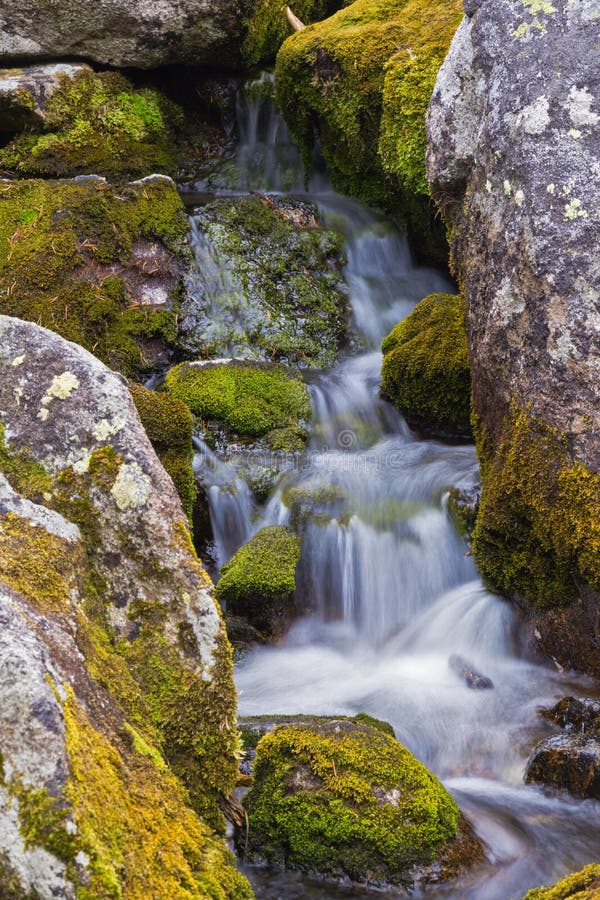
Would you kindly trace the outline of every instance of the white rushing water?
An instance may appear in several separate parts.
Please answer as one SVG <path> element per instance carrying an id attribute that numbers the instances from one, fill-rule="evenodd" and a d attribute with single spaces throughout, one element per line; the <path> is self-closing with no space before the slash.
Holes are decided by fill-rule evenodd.
<path id="1" fill-rule="evenodd" d="M 280 481 L 264 507 L 256 509 L 247 490 L 213 458 L 209 508 L 221 563 L 251 534 L 268 524 L 287 523 L 295 513 L 301 520 L 302 552 L 298 573 L 299 597 L 305 611 L 279 646 L 259 647 L 245 656 L 236 669 L 241 714 L 353 714 L 361 710 L 391 722 L 399 739 L 443 780 L 486 844 L 487 864 L 457 883 L 425 890 L 423 895 L 500 900 L 522 896 L 529 886 L 551 881 L 597 857 L 600 844 L 600 804 L 570 800 L 522 783 L 527 756 L 545 729 L 536 711 L 570 692 L 584 694 L 590 687 L 527 658 L 520 649 L 517 620 L 509 604 L 485 591 L 465 544 L 453 527 L 446 509 L 450 487 L 471 488 L 478 478 L 474 447 L 419 439 L 392 408 L 378 399 L 381 339 L 425 294 L 453 289 L 441 273 L 414 264 L 404 237 L 383 217 L 315 182 L 307 197 L 318 205 L 325 220 L 346 234 L 348 263 L 345 271 L 355 323 L 368 349 L 312 380 L 313 415 L 310 450 Z M 277 173 L 278 140 L 285 144 L 285 160 L 291 159 L 284 125 L 261 105 L 242 104 L 240 164 L 261 158 L 270 169 L 264 187 L 282 187 Z M 364 896 L 363 892 L 312 884 L 293 874 L 250 873 L 260 898 Z M 472 691 L 448 665 L 452 654 L 459 654 L 494 682 L 492 690 Z"/>

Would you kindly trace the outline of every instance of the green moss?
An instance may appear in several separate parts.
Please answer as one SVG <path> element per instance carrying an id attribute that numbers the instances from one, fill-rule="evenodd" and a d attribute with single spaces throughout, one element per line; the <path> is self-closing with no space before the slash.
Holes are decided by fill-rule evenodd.
<path id="1" fill-rule="evenodd" d="M 130 389 L 139 415 L 146 432 L 164 467 L 172 479 L 180 497 L 186 516 L 191 520 L 197 489 L 192 463 L 193 450 L 192 443 L 193 418 L 187 405 L 181 400 L 169 393 L 152 391 L 140 385 L 131 384 Z"/>
<path id="2" fill-rule="evenodd" d="M 381 720 L 366 713 L 360 712 L 354 716 L 354 720 L 360 723 L 376 729 L 393 738 L 395 738 L 395 732 L 393 726 L 389 723 L 383 720 Z"/>
<path id="3" fill-rule="evenodd" d="M 460 0 L 358 0 L 331 17 L 288 38 L 277 56 L 277 98 L 290 128 L 302 149 L 306 164 L 310 159 L 316 126 L 322 150 L 334 187 L 372 204 L 381 205 L 405 220 L 423 243 L 438 239 L 425 176 L 425 114 L 432 92 L 435 76 L 463 14 Z"/>
<path id="4" fill-rule="evenodd" d="M 409 421 L 432 433 L 468 435 L 470 431 L 470 370 L 461 296 L 432 294 L 420 302 L 409 316 L 395 327 L 382 343 L 383 359 L 381 394 L 404 413 Z"/>
<path id="5" fill-rule="evenodd" d="M 120 175 L 135 176 L 159 172 L 176 175 L 177 159 L 174 131 L 182 119 L 182 112 L 155 89 L 147 88 L 137 89 L 121 74 L 114 72 L 96 73 L 86 69 L 70 78 L 62 74 L 60 88 L 53 92 L 47 102 L 43 126 L 39 125 L 37 133 L 29 131 L 19 135 L 6 147 L 0 150 L 0 166 L 26 176 L 66 176 L 91 173 L 111 176 Z"/>
<path id="6" fill-rule="evenodd" d="M 49 473 L 24 450 L 17 453 L 11 451 L 5 441 L 5 428 L 4 423 L 0 421 L 0 469 L 14 489 L 32 499 L 38 497 L 51 490 L 53 483 Z"/>
<path id="7" fill-rule="evenodd" d="M 483 491 L 473 539 L 473 554 L 483 575 L 494 589 L 504 594 L 523 597 L 539 608 L 558 606 L 577 599 L 579 583 L 585 583 L 600 591 L 600 476 L 572 459 L 567 437 L 515 405 L 504 424 L 504 432 L 496 453 L 492 455 L 487 444 L 483 472 Z"/>
<path id="8" fill-rule="evenodd" d="M 334 364 L 346 330 L 346 296 L 342 281 L 343 237 L 339 233 L 319 227 L 317 210 L 310 205 L 276 198 L 251 196 L 244 198 L 219 199 L 196 211 L 196 221 L 210 241 L 212 254 L 216 254 L 220 270 L 232 274 L 224 283 L 220 277 L 218 289 L 208 297 L 203 318 L 195 328 L 190 349 L 207 356 L 239 356 L 280 361 L 302 366 L 328 367 Z"/>
<path id="9" fill-rule="evenodd" d="M 274 366 L 269 367 L 244 363 L 223 365 L 215 364 L 198 365 L 182 363 L 169 371 L 166 377 L 166 386 L 172 394 L 187 403 L 193 414 L 205 422 L 214 421 L 224 424 L 239 435 L 251 438 L 272 437 L 275 443 L 281 443 L 282 430 L 290 430 L 296 445 L 302 422 L 310 417 L 311 409 L 309 393 L 306 387 L 298 377 L 281 368 Z"/>
<path id="10" fill-rule="evenodd" d="M 524 900 L 596 900 L 600 894 L 600 865 L 594 864 L 587 866 L 582 870 L 563 879 L 553 886 L 532 889 L 526 894 Z"/>
<path id="11" fill-rule="evenodd" d="M 184 256 L 188 222 L 174 185 L 166 180 L 156 180 L 116 190 L 98 181 L 78 183 L 29 181 L 0 184 L 0 286 L 2 313 L 34 321 L 87 348 L 109 365 L 126 374 L 135 374 L 152 367 L 144 354 L 149 339 L 159 339 L 166 348 L 171 347 L 175 338 L 176 303 L 169 309 L 136 306 L 137 285 L 145 276 L 134 255 L 134 248 L 157 242 L 162 249 Z"/>
<path id="12" fill-rule="evenodd" d="M 245 64 L 250 67 L 267 64 L 273 61 L 281 44 L 292 32 L 285 13 L 285 6 L 278 0 L 259 0 L 254 4 L 252 17 L 246 22 L 247 32 L 242 49 Z M 328 12 L 328 0 L 296 0 L 293 7 L 296 15 L 306 24 L 323 18 Z"/>
<path id="13" fill-rule="evenodd" d="M 20 780 L 14 780 L 9 786 L 9 794 L 17 800 L 20 829 L 26 849 L 37 846 L 42 847 L 54 856 L 67 864 L 73 862 L 79 848 L 79 843 L 75 836 L 66 827 L 70 812 L 54 797 L 50 795 L 46 789 L 37 790 L 26 788 Z"/>
<path id="14" fill-rule="evenodd" d="M 250 818 L 249 843 L 252 854 L 266 857 L 269 861 L 335 878 L 345 877 L 358 881 L 403 883 L 410 879 L 408 871 L 412 866 L 432 864 L 441 847 L 456 835 L 460 813 L 454 801 L 433 775 L 400 744 L 379 729 L 341 719 L 309 726 L 299 725 L 279 728 L 262 738 L 257 747 L 253 786 L 244 800 Z"/>
<path id="15" fill-rule="evenodd" d="M 248 605 L 252 603 L 266 604 L 272 601 L 290 599 L 295 590 L 295 573 L 300 553 L 300 540 L 285 526 L 272 526 L 263 529 L 237 551 L 230 561 L 223 566 L 219 582 L 216 587 L 216 595 L 219 601 L 227 603 L 228 609 L 244 614 Z"/>

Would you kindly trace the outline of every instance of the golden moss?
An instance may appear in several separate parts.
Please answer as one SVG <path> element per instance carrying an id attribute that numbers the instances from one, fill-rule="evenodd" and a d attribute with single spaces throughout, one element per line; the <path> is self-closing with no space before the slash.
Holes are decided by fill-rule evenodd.
<path id="1" fill-rule="evenodd" d="M 532 889 L 525 895 L 524 900 L 598 900 L 600 896 L 600 864 L 591 864 L 578 872 L 568 876 L 551 887 L 543 887 Z"/>
<path id="2" fill-rule="evenodd" d="M 381 393 L 406 415 L 408 420 L 429 432 L 468 435 L 470 431 L 470 370 L 462 301 L 461 296 L 432 294 L 417 304 L 411 314 L 394 328 L 382 343 L 383 359 Z"/>
<path id="3" fill-rule="evenodd" d="M 573 601 L 578 595 L 578 583 L 583 582 L 600 591 L 600 475 L 589 471 L 582 463 L 572 462 L 567 437 L 515 405 L 505 424 L 503 437 L 495 456 L 487 452 L 483 476 L 483 492 L 473 539 L 473 553 L 482 573 L 493 588 L 509 595 L 520 595 L 538 607 L 552 607 Z"/>
<path id="4" fill-rule="evenodd" d="M 78 840 L 89 857 L 89 884 L 77 886 L 77 900 L 146 900 L 151 897 L 155 900 L 208 900 L 242 900 L 253 897 L 245 878 L 235 870 L 234 860 L 223 845 L 186 805 L 186 794 L 174 777 L 155 765 L 152 754 L 140 753 L 134 742 L 132 748 L 120 750 L 104 736 L 94 729 L 82 707 L 70 691 L 65 707 L 65 719 L 71 775 L 66 791 L 78 829 Z"/>

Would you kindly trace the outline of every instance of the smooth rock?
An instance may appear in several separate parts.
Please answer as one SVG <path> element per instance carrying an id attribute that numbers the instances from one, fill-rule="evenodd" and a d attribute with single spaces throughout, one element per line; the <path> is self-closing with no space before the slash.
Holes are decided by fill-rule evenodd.
<path id="1" fill-rule="evenodd" d="M 537 782 L 565 789 L 576 796 L 600 799 L 600 740 L 565 734 L 554 736 L 543 741 L 535 748 L 527 766 L 525 778 L 526 782 Z"/>

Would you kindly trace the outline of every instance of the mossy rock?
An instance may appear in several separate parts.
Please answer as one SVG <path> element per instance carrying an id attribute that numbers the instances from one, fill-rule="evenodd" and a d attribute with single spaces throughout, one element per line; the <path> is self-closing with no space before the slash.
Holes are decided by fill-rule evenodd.
<path id="1" fill-rule="evenodd" d="M 292 30 L 285 13 L 285 5 L 279 0 L 256 0 L 253 6 L 252 15 L 246 24 L 247 32 L 242 48 L 244 62 L 249 68 L 272 63 L 282 43 L 291 34 Z M 293 5 L 294 14 L 305 24 L 317 21 L 325 17 L 331 10 L 332 5 L 331 0 L 297 0 Z"/>
<path id="2" fill-rule="evenodd" d="M 244 800 L 249 817 L 249 855 L 322 877 L 378 885 L 411 885 L 418 875 L 426 879 L 428 867 L 436 866 L 439 879 L 452 875 L 460 865 L 481 859 L 480 847 L 461 817 L 457 805 L 437 779 L 415 757 L 391 736 L 367 723 L 343 718 L 281 727 L 263 737 L 257 746 L 253 785 Z"/>
<path id="3" fill-rule="evenodd" d="M 600 895 L 600 864 L 590 864 L 577 873 L 569 875 L 551 887 L 540 887 L 529 891 L 522 900 L 571 900 L 596 900 Z"/>
<path id="4" fill-rule="evenodd" d="M 0 183 L 0 289 L 3 314 L 37 322 L 91 351 L 109 366 L 130 377 L 167 365 L 176 341 L 177 306 L 184 263 L 188 256 L 187 240 L 188 222 L 173 181 L 158 177 L 115 189 L 101 179 L 53 182 L 33 180 Z"/>
<path id="5" fill-rule="evenodd" d="M 573 460 L 569 437 L 515 404 L 505 420 L 504 429 L 497 451 L 492 453 L 481 424 L 475 429 L 482 472 L 482 494 L 473 540 L 473 555 L 482 574 L 491 588 L 507 596 L 519 599 L 536 610 L 562 606 L 577 601 L 584 585 L 600 593 L 600 476 L 581 463 Z M 577 645 L 577 637 L 568 636 L 573 647 Z"/>
<path id="6" fill-rule="evenodd" d="M 438 259 L 443 259 L 445 241 L 439 225 L 435 223 L 425 175 L 425 116 L 437 73 L 463 14 L 461 0 L 358 0 L 327 19 L 291 36 L 283 45 L 277 57 L 277 98 L 289 127 L 301 147 L 306 164 L 310 161 L 316 126 L 322 151 L 335 188 L 371 204 L 383 206 L 405 220 L 421 246 Z"/>
<path id="7" fill-rule="evenodd" d="M 165 469 L 171 477 L 180 497 L 186 515 L 191 522 L 197 491 L 195 477 L 192 466 L 193 448 L 192 443 L 193 417 L 187 405 L 181 400 L 169 393 L 149 390 L 141 385 L 132 383 L 130 388 L 135 405 L 145 430 Z"/>
<path id="8" fill-rule="evenodd" d="M 401 411 L 410 422 L 429 434 L 466 437 L 470 435 L 470 370 L 461 296 L 432 294 L 417 304 L 411 314 L 394 328 L 382 343 L 383 360 L 381 394 Z"/>
<path id="9" fill-rule="evenodd" d="M 49 97 L 44 113 L 44 123 L 35 130 L 21 133 L 0 151 L 0 167 L 27 177 L 48 176 L 61 177 L 91 173 L 113 177 L 147 175 L 154 172 L 175 175 L 177 170 L 177 152 L 175 131 L 183 122 L 183 112 L 157 90 L 152 88 L 135 89 L 129 80 L 117 72 L 96 72 L 86 69 L 71 77 L 59 75 L 61 86 Z"/>
<path id="10" fill-rule="evenodd" d="M 342 275 L 344 237 L 337 232 L 321 227 L 317 209 L 310 204 L 267 196 L 218 199 L 195 211 L 194 218 L 199 231 L 209 244 L 208 259 L 198 258 L 200 277 L 217 259 L 218 271 L 214 274 L 215 288 L 201 284 L 183 307 L 180 330 L 185 348 L 190 354 L 212 357 L 234 356 L 272 360 L 303 367 L 331 367 L 335 362 L 346 333 L 347 296 Z"/>
<path id="11" fill-rule="evenodd" d="M 278 637 L 283 633 L 293 610 L 294 594 L 296 587 L 296 569 L 300 555 L 300 540 L 291 530 L 283 526 L 272 526 L 263 529 L 237 551 L 229 562 L 222 567 L 215 591 L 218 600 L 226 606 L 228 613 L 244 617 L 260 632 L 271 637 Z"/>
<path id="12" fill-rule="evenodd" d="M 273 451 L 293 452 L 303 449 L 308 435 L 303 424 L 311 415 L 310 397 L 307 388 L 299 378 L 281 367 L 232 361 L 226 364 L 214 363 L 181 363 L 167 373 L 165 384 L 168 390 L 187 404 L 194 415 L 204 422 L 219 422 L 237 435 L 249 439 L 263 439 Z"/>

